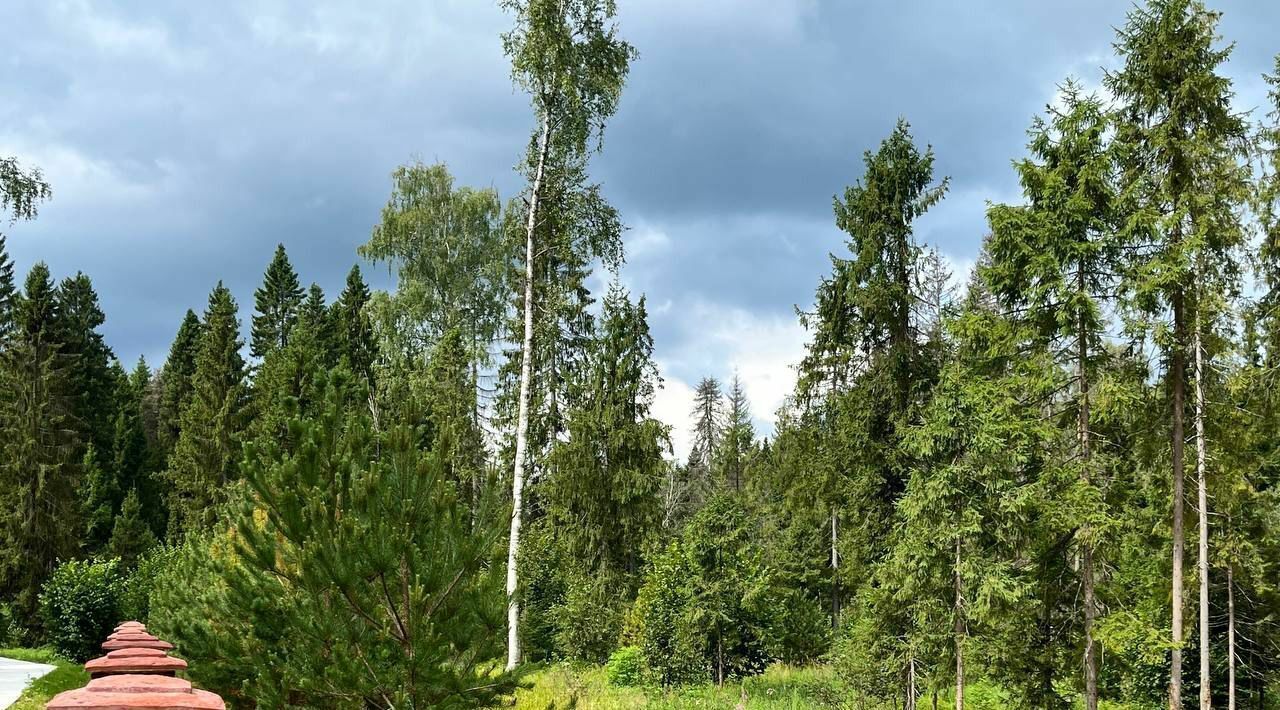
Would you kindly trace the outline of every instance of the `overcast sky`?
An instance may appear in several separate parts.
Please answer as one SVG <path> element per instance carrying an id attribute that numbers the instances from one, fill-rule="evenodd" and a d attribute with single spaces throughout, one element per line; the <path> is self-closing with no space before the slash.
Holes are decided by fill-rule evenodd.
<path id="1" fill-rule="evenodd" d="M 0 10 L 0 152 L 43 169 L 55 192 L 37 221 L 12 228 L 8 246 L 21 272 L 43 259 L 59 277 L 82 270 L 92 276 L 107 312 L 107 341 L 127 365 L 141 355 L 159 366 L 186 308 L 201 310 L 219 278 L 233 288 L 246 329 L 254 291 L 277 243 L 284 242 L 304 282 L 316 281 L 334 296 L 386 200 L 393 168 L 416 157 L 447 162 L 461 184 L 492 185 L 509 197 L 522 187 L 513 169 L 533 127 L 526 97 L 513 91 L 499 37 L 512 21 L 487 0 L 161 3 L 55 0 L 4 0 Z M 666 384 L 656 409 L 676 430 L 677 452 L 686 451 L 690 389 L 701 376 L 743 377 L 759 430 L 767 434 L 806 341 L 793 309 L 807 304 L 843 238 L 832 222 L 832 196 L 860 177 L 862 157 L 905 115 L 918 142 L 934 145 L 939 173 L 952 176 L 952 192 L 918 226 L 920 240 L 939 246 L 960 273 L 970 267 L 984 231 L 985 203 L 1019 197 L 1010 161 L 1023 154 L 1026 127 L 1068 75 L 1096 88 L 1129 4 L 1112 0 L 1048 3 L 1015 1 L 619 0 L 621 32 L 641 52 L 593 172 L 629 226 L 623 282 L 648 297 L 657 353 Z M 1242 110 L 1264 106 L 1263 74 L 1280 48 L 1280 3 L 1236 1 L 1212 3 L 1225 13 L 1220 30 L 1238 45 L 1229 66 Z M 370 276 L 378 286 L 391 284 L 385 270 Z"/>

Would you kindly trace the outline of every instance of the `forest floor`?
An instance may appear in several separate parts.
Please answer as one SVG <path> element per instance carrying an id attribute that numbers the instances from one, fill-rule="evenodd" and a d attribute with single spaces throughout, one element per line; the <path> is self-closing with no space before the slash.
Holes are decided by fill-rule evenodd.
<path id="1" fill-rule="evenodd" d="M 89 679 L 82 666 L 65 660 L 49 649 L 0 649 L 0 657 L 54 666 L 54 670 L 33 681 L 26 689 L 16 703 L 8 706 L 8 710 L 43 710 L 47 702 L 58 693 L 85 685 Z"/>

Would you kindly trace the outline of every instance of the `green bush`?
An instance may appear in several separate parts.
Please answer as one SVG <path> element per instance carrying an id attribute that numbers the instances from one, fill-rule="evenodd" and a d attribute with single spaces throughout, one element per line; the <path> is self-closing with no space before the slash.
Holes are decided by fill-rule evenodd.
<path id="1" fill-rule="evenodd" d="M 710 676 L 703 652 L 704 643 L 692 622 L 690 612 L 696 598 L 692 582 L 695 571 L 677 540 L 652 561 L 632 611 L 631 634 L 638 641 L 647 674 L 655 681 L 665 686 L 705 681 Z"/>
<path id="2" fill-rule="evenodd" d="M 177 548 L 163 547 L 155 547 L 138 559 L 135 567 L 122 586 L 119 612 L 122 619 L 129 619 L 148 623 L 150 614 L 151 598 L 157 576 L 176 559 Z"/>
<path id="3" fill-rule="evenodd" d="M 643 653 L 638 646 L 625 646 L 618 649 L 611 654 L 606 665 L 607 677 L 611 685 L 622 687 L 632 687 L 641 685 L 643 681 L 644 669 Z"/>
<path id="4" fill-rule="evenodd" d="M 119 610 L 120 594 L 124 580 L 117 561 L 113 559 L 104 561 L 74 560 L 61 563 L 44 584 L 40 596 L 40 611 L 48 641 L 62 655 L 72 660 L 83 661 L 97 655 L 100 645 L 120 618 Z"/>
<path id="5" fill-rule="evenodd" d="M 575 572 L 566 574 L 566 591 L 562 603 L 555 607 L 557 652 L 564 658 L 599 663 L 604 662 L 618 645 L 626 607 L 624 602 L 626 595 L 620 582 L 603 573 L 593 575 Z"/>

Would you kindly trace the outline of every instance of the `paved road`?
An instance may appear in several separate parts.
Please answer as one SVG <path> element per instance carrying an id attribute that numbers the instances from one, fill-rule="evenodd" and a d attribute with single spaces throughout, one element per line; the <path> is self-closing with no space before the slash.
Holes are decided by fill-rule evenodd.
<path id="1" fill-rule="evenodd" d="M 50 665 L 24 662 L 0 657 L 0 708 L 7 708 L 17 700 L 29 682 L 54 670 L 54 666 Z"/>

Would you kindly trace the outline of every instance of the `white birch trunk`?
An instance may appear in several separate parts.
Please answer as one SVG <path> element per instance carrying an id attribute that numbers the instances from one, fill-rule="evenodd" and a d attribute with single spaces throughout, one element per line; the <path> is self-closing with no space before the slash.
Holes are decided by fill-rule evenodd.
<path id="1" fill-rule="evenodd" d="M 513 670 L 521 661 L 519 630 L 518 570 L 517 565 L 522 519 L 524 477 L 528 446 L 528 432 L 533 349 L 534 234 L 548 148 L 550 127 L 549 117 L 543 116 L 539 143 L 539 154 L 529 201 L 526 230 L 525 259 L 525 277 L 523 307 L 523 332 L 517 425 L 512 484 L 512 501 L 506 587 L 508 607 L 508 649 L 507 670 Z"/>

